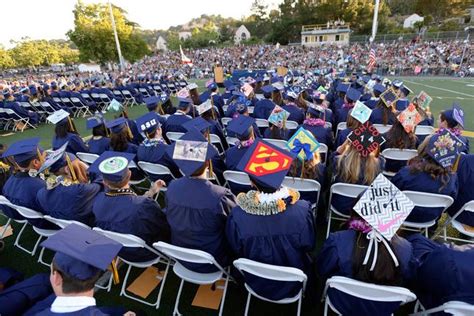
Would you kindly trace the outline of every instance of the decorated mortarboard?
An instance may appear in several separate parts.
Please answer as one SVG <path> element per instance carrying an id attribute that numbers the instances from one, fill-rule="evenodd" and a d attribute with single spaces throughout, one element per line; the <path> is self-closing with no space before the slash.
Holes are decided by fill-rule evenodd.
<path id="1" fill-rule="evenodd" d="M 421 122 L 423 118 L 421 114 L 419 113 L 414 104 L 409 104 L 407 108 L 399 114 L 397 118 L 400 122 L 404 128 L 407 133 L 409 133 L 414 132 L 417 125 Z"/>
<path id="2" fill-rule="evenodd" d="M 106 151 L 98 157 L 89 167 L 88 172 L 102 175 L 103 179 L 113 182 L 119 182 L 123 181 L 128 174 L 128 168 L 129 164 L 134 158 L 136 154 L 121 152 L 110 151 Z"/>
<path id="3" fill-rule="evenodd" d="M 284 83 L 283 85 L 283 82 L 278 81 L 273 83 L 272 82 L 272 86 L 277 90 L 282 91 L 285 89 Z"/>
<path id="4" fill-rule="evenodd" d="M 318 91 L 323 94 L 327 94 L 328 91 L 326 90 L 324 86 L 320 85 L 317 89 L 317 91 Z"/>
<path id="5" fill-rule="evenodd" d="M 260 139 L 257 139 L 248 149 L 238 164 L 237 169 L 247 173 L 252 180 L 257 184 L 277 190 L 280 186 L 289 169 L 290 169 L 293 158 L 289 153 L 271 144 Z"/>
<path id="6" fill-rule="evenodd" d="M 453 119 L 462 127 L 464 128 L 464 112 L 460 105 L 459 104 L 455 102 L 453 105 L 452 112 Z"/>
<path id="7" fill-rule="evenodd" d="M 461 153 L 464 147 L 464 143 L 447 129 L 443 129 L 432 135 L 428 144 L 427 151 L 428 155 L 434 159 L 438 164 L 444 168 L 452 167 Z"/>
<path id="8" fill-rule="evenodd" d="M 351 116 L 356 119 L 361 123 L 363 124 L 368 121 L 371 115 L 372 111 L 373 110 L 368 107 L 361 101 L 356 101 L 354 108 L 351 111 Z"/>
<path id="9" fill-rule="evenodd" d="M 398 89 L 402 87 L 403 85 L 403 81 L 396 79 L 390 84 L 394 87 Z"/>
<path id="10" fill-rule="evenodd" d="M 62 272 L 76 280 L 87 280 L 95 276 L 101 271 L 105 271 L 110 264 L 122 248 L 121 244 L 90 229 L 75 224 L 71 224 L 51 236 L 41 244 L 41 246 L 56 252 L 53 261 L 56 267 Z"/>
<path id="11" fill-rule="evenodd" d="M 359 90 L 353 88 L 349 88 L 346 93 L 346 97 L 347 99 L 352 101 L 355 102 L 360 99 L 361 93 Z"/>
<path id="12" fill-rule="evenodd" d="M 189 176 L 191 175 L 201 168 L 202 168 L 206 161 L 211 159 L 217 155 L 218 153 L 214 146 L 208 142 L 198 130 L 192 129 L 182 136 L 182 137 L 167 148 L 167 152 L 169 155 L 177 165 L 184 175 Z"/>
<path id="13" fill-rule="evenodd" d="M 4 153 L 3 152 L 2 158 L 12 157 L 18 163 L 20 163 L 36 157 L 37 157 L 40 152 L 39 144 L 40 140 L 39 136 L 34 138 L 24 139 L 16 142 L 10 145 Z"/>
<path id="14" fill-rule="evenodd" d="M 88 129 L 92 129 L 103 124 L 105 124 L 105 120 L 102 115 L 97 114 L 92 117 L 91 117 L 86 120 L 86 128 Z"/>
<path id="15" fill-rule="evenodd" d="M 396 266 L 400 265 L 397 258 L 387 241 L 391 240 L 415 206 L 412 201 L 383 175 L 379 174 L 361 197 L 354 207 L 354 209 L 362 218 L 367 223 L 373 228 L 370 231 L 366 232 L 369 243 L 363 264 L 364 266 L 368 263 L 373 251 L 372 261 L 370 271 L 374 270 L 377 259 L 377 242 L 382 242 L 391 256 Z M 353 226 L 357 220 L 349 222 L 349 227 L 355 229 L 360 230 Z"/>
<path id="16" fill-rule="evenodd" d="M 306 102 L 307 104 L 308 110 L 307 110 L 309 114 L 311 114 L 313 117 L 323 119 L 325 120 L 326 113 L 326 109 L 323 106 L 315 104 L 310 102 Z"/>
<path id="17" fill-rule="evenodd" d="M 291 89 L 288 89 L 287 93 L 286 91 L 287 96 L 293 99 L 297 99 L 298 98 L 298 94 L 293 88 L 289 88 Z"/>
<path id="18" fill-rule="evenodd" d="M 168 94 L 164 93 L 163 93 L 159 96 L 160 100 L 160 101 L 162 104 L 167 102 L 169 100 L 170 96 Z"/>
<path id="19" fill-rule="evenodd" d="M 290 114 L 289 112 L 285 110 L 281 107 L 277 105 L 276 105 L 268 118 L 268 122 L 278 127 L 279 128 L 283 128 Z"/>
<path id="20" fill-rule="evenodd" d="M 337 93 L 338 92 L 341 92 L 346 93 L 350 87 L 350 84 L 344 83 L 339 83 L 336 88 Z"/>
<path id="21" fill-rule="evenodd" d="M 413 91 L 406 86 L 404 85 L 403 84 L 400 88 L 400 90 L 405 94 L 403 95 L 407 96 L 411 93 L 413 93 Z"/>
<path id="22" fill-rule="evenodd" d="M 70 116 L 69 112 L 66 111 L 62 109 L 56 111 L 47 117 L 47 120 L 51 123 L 56 125 L 57 124 L 61 124 L 59 125 L 65 124 L 69 121 L 66 119 Z"/>
<path id="23" fill-rule="evenodd" d="M 106 110 L 109 112 L 114 113 L 118 113 L 122 112 L 124 108 L 122 104 L 116 100 L 114 99 L 112 99 L 112 100 L 109 105 L 108 105 Z"/>
<path id="24" fill-rule="evenodd" d="M 231 132 L 241 138 L 244 138 L 248 136 L 250 132 L 250 127 L 252 127 L 255 122 L 255 119 L 251 117 L 244 115 L 239 115 L 239 116 L 235 118 L 230 121 L 226 128 L 226 130 Z"/>
<path id="25" fill-rule="evenodd" d="M 160 98 L 156 96 L 151 96 L 143 99 L 149 111 L 155 110 L 158 105 L 159 101 L 160 103 Z"/>
<path id="26" fill-rule="evenodd" d="M 378 83 L 375 83 L 373 86 L 372 90 L 375 92 L 376 92 L 380 94 L 384 93 L 386 91 L 386 87 L 382 84 Z"/>
<path id="27" fill-rule="evenodd" d="M 315 138 L 311 132 L 302 127 L 301 126 L 292 137 L 286 142 L 286 147 L 302 161 L 312 159 L 314 152 L 320 148 L 320 144 Z"/>
<path id="28" fill-rule="evenodd" d="M 52 172 L 54 172 L 61 168 L 61 167 L 65 165 L 66 160 L 64 158 L 64 154 L 65 154 L 68 143 L 67 141 L 66 143 L 56 150 L 48 151 L 46 155 L 45 160 L 41 167 L 39 168 L 38 173 L 40 173 L 48 169 Z M 54 166 L 54 170 L 50 169 Z M 62 162 L 58 161 L 62 160 Z"/>
<path id="29" fill-rule="evenodd" d="M 360 153 L 362 157 L 366 157 L 372 152 L 376 150 L 386 141 L 385 139 L 376 128 L 376 127 L 371 124 L 369 120 L 357 128 L 352 131 L 347 137 L 350 141 L 352 146 Z"/>
<path id="30" fill-rule="evenodd" d="M 186 129 L 188 131 L 195 130 L 193 129 L 197 130 L 202 133 L 209 129 L 212 125 L 207 121 L 201 117 L 199 116 L 182 124 L 182 127 Z"/>
<path id="31" fill-rule="evenodd" d="M 421 91 L 416 98 L 417 104 L 423 109 L 427 109 L 432 101 L 433 99 L 432 97 L 428 95 L 425 91 Z"/>
<path id="32" fill-rule="evenodd" d="M 391 105 L 396 103 L 395 102 L 399 99 L 398 95 L 392 88 L 387 88 L 380 96 L 380 98 L 384 103 L 387 107 L 393 106 Z"/>
<path id="33" fill-rule="evenodd" d="M 277 89 L 272 85 L 267 85 L 265 86 L 264 86 L 261 88 L 264 93 L 270 94 Z"/>
<path id="34" fill-rule="evenodd" d="M 161 127 L 158 114 L 155 112 L 150 112 L 136 119 L 136 123 L 138 128 L 141 133 L 145 133 L 149 134 L 154 132 L 157 129 Z"/>
<path id="35" fill-rule="evenodd" d="M 128 127 L 128 123 L 127 119 L 123 117 L 120 117 L 116 119 L 111 121 L 106 122 L 106 127 L 110 129 L 112 133 L 120 133 L 123 129 Z"/>
<path id="36" fill-rule="evenodd" d="M 253 87 L 248 83 L 246 83 L 241 87 L 241 90 L 244 94 L 247 98 L 254 90 Z"/>
<path id="37" fill-rule="evenodd" d="M 212 103 L 210 99 L 207 99 L 207 100 L 200 104 L 195 106 L 197 110 L 199 115 L 201 115 L 206 112 L 212 109 L 213 107 Z"/>
<path id="38" fill-rule="evenodd" d="M 197 89 L 198 87 L 199 86 L 195 83 L 191 83 L 187 85 L 187 89 L 190 90 Z"/>

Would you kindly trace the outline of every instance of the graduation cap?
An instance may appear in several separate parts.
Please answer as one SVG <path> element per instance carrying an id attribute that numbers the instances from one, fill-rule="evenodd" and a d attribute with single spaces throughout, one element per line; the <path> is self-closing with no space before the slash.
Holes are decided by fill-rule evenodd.
<path id="1" fill-rule="evenodd" d="M 56 150 L 50 151 L 47 154 L 44 162 L 38 171 L 40 173 L 49 168 L 51 172 L 55 172 L 67 164 L 66 160 L 64 157 L 68 143 L 67 141 L 66 143 Z"/>
<path id="2" fill-rule="evenodd" d="M 110 264 L 122 248 L 121 244 L 94 231 L 80 226 L 76 224 L 71 224 L 51 236 L 41 244 L 41 246 L 56 252 L 53 261 L 56 267 L 67 275 L 75 279 L 85 281 L 95 276 L 101 271 L 105 271 Z"/>
<path id="3" fill-rule="evenodd" d="M 459 124 L 462 127 L 464 127 L 464 112 L 460 105 L 459 104 L 455 102 L 452 107 L 452 108 L 443 112 L 447 120 L 450 121 L 450 125 L 454 125 L 454 126 Z"/>
<path id="4" fill-rule="evenodd" d="M 308 108 L 308 113 L 309 113 L 314 117 L 325 119 L 326 110 L 325 109 L 323 106 L 319 105 L 309 102 L 307 102 Z"/>
<path id="5" fill-rule="evenodd" d="M 355 102 L 360 99 L 361 93 L 359 90 L 353 88 L 349 88 L 346 93 L 346 98 L 351 101 L 354 102 Z"/>
<path id="6" fill-rule="evenodd" d="M 365 122 L 369 120 L 370 116 L 371 116 L 372 110 L 363 103 L 360 101 L 356 101 L 354 108 L 351 111 L 351 116 L 356 119 L 361 123 L 364 124 Z"/>
<path id="7" fill-rule="evenodd" d="M 263 92 L 267 94 L 271 94 L 272 92 L 276 90 L 276 88 L 272 85 L 268 85 L 264 86 L 261 88 Z"/>
<path id="8" fill-rule="evenodd" d="M 346 93 L 350 87 L 350 84 L 344 83 L 339 83 L 336 88 L 337 93 L 338 92 L 341 92 Z"/>
<path id="9" fill-rule="evenodd" d="M 391 256 L 396 266 L 399 265 L 398 259 L 388 243 L 396 233 L 415 206 L 411 200 L 382 174 L 379 174 L 361 197 L 354 207 L 354 209 L 362 218 L 373 229 L 367 233 L 367 238 L 369 239 L 369 243 L 363 264 L 364 265 L 368 264 L 369 259 L 374 251 L 370 271 L 372 271 L 375 267 L 377 259 L 377 254 L 378 242 L 382 242 Z M 349 228 L 359 230 L 356 226 L 358 220 L 352 220 L 349 224 Z"/>
<path id="10" fill-rule="evenodd" d="M 447 129 L 443 129 L 432 135 L 428 144 L 427 148 L 427 152 L 429 156 L 433 158 L 436 162 L 444 168 L 452 167 L 461 153 L 464 147 L 464 143 Z"/>
<path id="11" fill-rule="evenodd" d="M 169 100 L 170 96 L 168 94 L 164 93 L 163 93 L 158 97 L 160 98 L 160 102 L 163 104 L 167 102 Z"/>
<path id="12" fill-rule="evenodd" d="M 376 92 L 380 94 L 383 94 L 381 93 L 385 92 L 386 88 L 383 84 L 377 83 L 375 84 L 374 84 L 373 88 L 372 88 L 374 92 Z"/>
<path id="13" fill-rule="evenodd" d="M 347 137 L 350 141 L 352 146 L 360 153 L 362 157 L 366 157 L 372 152 L 376 150 L 386 141 L 384 137 L 380 134 L 380 132 L 368 121 L 363 124 L 357 128 L 352 131 Z"/>
<path id="14" fill-rule="evenodd" d="M 153 111 L 157 108 L 159 101 L 160 103 L 160 98 L 156 96 L 151 96 L 144 99 L 143 100 L 146 104 L 147 107 L 149 111 Z"/>
<path id="15" fill-rule="evenodd" d="M 120 182 L 125 179 L 128 173 L 128 168 L 129 164 L 134 158 L 136 154 L 121 152 L 110 151 L 106 151 L 96 159 L 89 167 L 88 171 L 91 173 L 102 174 L 104 180 L 107 180 L 113 182 Z"/>
<path id="16" fill-rule="evenodd" d="M 416 127 L 422 120 L 422 115 L 419 113 L 414 104 L 409 104 L 407 108 L 398 115 L 397 118 L 400 122 L 404 128 L 407 133 L 409 133 L 414 132 Z"/>
<path id="17" fill-rule="evenodd" d="M 107 111 L 108 111 L 112 113 L 119 113 L 123 112 L 124 108 L 124 107 L 121 103 L 114 99 L 112 99 L 112 100 L 108 106 L 107 107 Z"/>
<path id="18" fill-rule="evenodd" d="M 403 85 L 403 81 L 397 79 L 392 82 L 392 86 L 398 89 L 402 87 Z"/>
<path id="19" fill-rule="evenodd" d="M 235 118 L 230 121 L 226 128 L 226 130 L 231 132 L 238 136 L 240 138 L 247 138 L 251 132 L 251 128 L 255 122 L 255 119 L 251 117 L 244 115 L 239 115 L 239 116 Z"/>
<path id="20" fill-rule="evenodd" d="M 187 89 L 190 90 L 197 89 L 198 87 L 199 86 L 195 83 L 191 83 L 187 85 Z"/>
<path id="21" fill-rule="evenodd" d="M 157 113 L 153 112 L 150 112 L 136 119 L 136 123 L 138 128 L 140 132 L 148 134 L 151 134 L 159 128 L 161 128 L 161 125 L 159 121 L 159 117 Z"/>
<path id="22" fill-rule="evenodd" d="M 286 147 L 302 161 L 308 160 L 312 159 L 314 152 L 320 148 L 320 144 L 315 138 L 311 132 L 302 127 L 300 127 L 292 137 L 286 142 Z"/>
<path id="23" fill-rule="evenodd" d="M 98 114 L 92 117 L 88 118 L 86 122 L 86 128 L 88 129 L 92 129 L 103 124 L 105 124 L 105 120 L 102 115 L 98 115 Z"/>
<path id="24" fill-rule="evenodd" d="M 253 87 L 248 83 L 246 83 L 241 87 L 241 90 L 244 94 L 247 98 L 254 90 Z"/>
<path id="25" fill-rule="evenodd" d="M 55 125 L 64 125 L 68 123 L 68 119 L 70 115 L 69 112 L 66 111 L 62 109 L 61 109 L 57 111 L 56 111 L 47 117 L 47 120 L 51 123 Z"/>
<path id="26" fill-rule="evenodd" d="M 106 127 L 110 129 L 112 133 L 120 133 L 123 129 L 128 128 L 128 123 L 127 119 L 123 117 L 120 117 L 116 119 L 105 123 Z"/>
<path id="27" fill-rule="evenodd" d="M 209 122 L 202 118 L 202 117 L 199 116 L 182 124 L 182 128 L 183 127 L 188 131 L 194 130 L 194 129 L 202 133 L 203 133 L 207 130 L 212 126 Z"/>
<path id="28" fill-rule="evenodd" d="M 199 102 L 202 103 L 203 103 L 210 99 L 211 95 L 211 92 L 208 90 L 205 91 L 199 95 Z"/>
<path id="29" fill-rule="evenodd" d="M 298 97 L 298 92 L 297 94 L 293 88 L 290 88 L 286 93 L 288 97 L 289 97 L 293 99 L 297 99 Z"/>
<path id="30" fill-rule="evenodd" d="M 276 90 L 283 91 L 285 88 L 284 84 L 282 82 L 278 81 L 273 83 L 272 84 L 272 85 Z"/>
<path id="31" fill-rule="evenodd" d="M 199 115 L 201 115 L 206 112 L 212 109 L 213 107 L 212 103 L 210 99 L 209 99 L 198 105 L 195 106 L 197 110 Z"/>
<path id="32" fill-rule="evenodd" d="M 167 147 L 167 152 L 178 166 L 184 175 L 189 176 L 191 175 L 201 168 L 202 168 L 206 161 L 211 159 L 216 156 L 218 152 L 213 145 L 208 142 L 200 132 L 195 129 L 192 129 L 185 134 L 178 140 L 171 145 Z"/>
<path id="33" fill-rule="evenodd" d="M 3 152 L 2 158 L 13 157 L 16 163 L 21 163 L 29 160 L 33 158 L 37 158 L 41 157 L 41 154 L 39 146 L 40 138 L 36 137 L 34 138 L 24 139 L 16 142 L 10 145 L 4 153 Z"/>
<path id="34" fill-rule="evenodd" d="M 236 87 L 232 81 L 233 80 L 225 80 L 224 82 L 224 86 L 228 91 L 236 89 Z"/>
<path id="35" fill-rule="evenodd" d="M 189 104 L 191 102 L 190 97 L 189 90 L 186 88 L 182 88 L 184 89 L 179 90 L 176 95 L 179 101 L 182 102 L 188 102 L 185 104 Z"/>
<path id="36" fill-rule="evenodd" d="M 289 112 L 285 110 L 281 107 L 277 105 L 276 105 L 268 118 L 268 122 L 271 123 L 279 128 L 283 128 L 285 125 L 288 118 L 290 114 Z"/>
<path id="37" fill-rule="evenodd" d="M 380 95 L 380 99 L 384 102 L 384 104 L 388 107 L 392 106 L 398 99 L 399 98 L 397 93 L 392 89 L 394 88 L 388 88 Z"/>
<path id="38" fill-rule="evenodd" d="M 289 153 L 271 144 L 260 139 L 257 139 L 248 149 L 238 164 L 237 169 L 247 173 L 252 181 L 258 185 L 273 189 L 278 190 L 291 165 L 293 158 Z"/>
<path id="39" fill-rule="evenodd" d="M 403 95 L 407 96 L 411 93 L 413 93 L 413 91 L 406 86 L 404 85 L 403 84 L 400 88 L 400 90 L 405 94 Z"/>
<path id="40" fill-rule="evenodd" d="M 433 99 L 432 97 L 428 95 L 425 91 L 421 91 L 416 98 L 416 101 L 419 106 L 424 109 L 427 109 L 432 101 Z"/>

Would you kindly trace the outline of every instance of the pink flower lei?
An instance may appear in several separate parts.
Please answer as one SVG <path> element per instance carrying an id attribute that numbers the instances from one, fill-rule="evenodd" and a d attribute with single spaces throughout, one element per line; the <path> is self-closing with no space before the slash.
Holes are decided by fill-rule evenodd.
<path id="1" fill-rule="evenodd" d="M 372 232 L 372 228 L 366 221 L 359 219 L 353 219 L 349 221 L 349 229 L 350 229 L 361 232 L 365 234 L 370 232 L 371 230 Z"/>

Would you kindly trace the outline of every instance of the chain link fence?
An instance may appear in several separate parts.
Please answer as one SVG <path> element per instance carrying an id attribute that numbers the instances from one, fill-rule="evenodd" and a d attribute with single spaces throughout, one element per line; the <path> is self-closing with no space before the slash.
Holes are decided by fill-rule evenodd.
<path id="1" fill-rule="evenodd" d="M 467 35 L 465 31 L 451 31 L 449 32 L 436 32 L 424 33 L 421 37 L 424 41 L 450 40 L 465 40 Z M 407 33 L 403 34 L 380 34 L 375 36 L 375 42 L 386 42 L 403 41 L 401 42 L 411 41 L 420 35 L 417 33 Z M 368 43 L 371 35 L 350 35 L 350 43 Z"/>

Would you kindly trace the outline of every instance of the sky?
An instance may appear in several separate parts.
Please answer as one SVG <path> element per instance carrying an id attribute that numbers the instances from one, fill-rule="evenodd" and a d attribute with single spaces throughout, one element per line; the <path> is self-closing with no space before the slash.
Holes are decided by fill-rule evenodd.
<path id="1" fill-rule="evenodd" d="M 13 47 L 9 40 L 19 40 L 26 35 L 32 39 L 65 39 L 67 31 L 73 28 L 73 15 L 72 11 L 77 0 L 20 0 L 12 1 L 4 0 L 1 7 L 2 15 L 0 19 L 0 44 L 8 48 Z M 241 18 L 249 13 L 253 0 L 112 0 L 112 3 L 128 11 L 128 18 L 137 23 L 144 29 L 166 29 L 171 26 L 183 24 L 195 17 L 205 14 L 220 14 L 225 17 Z M 276 7 L 283 0 L 264 0 L 271 8 Z M 86 3 L 106 2 L 106 0 L 82 0 Z"/>

